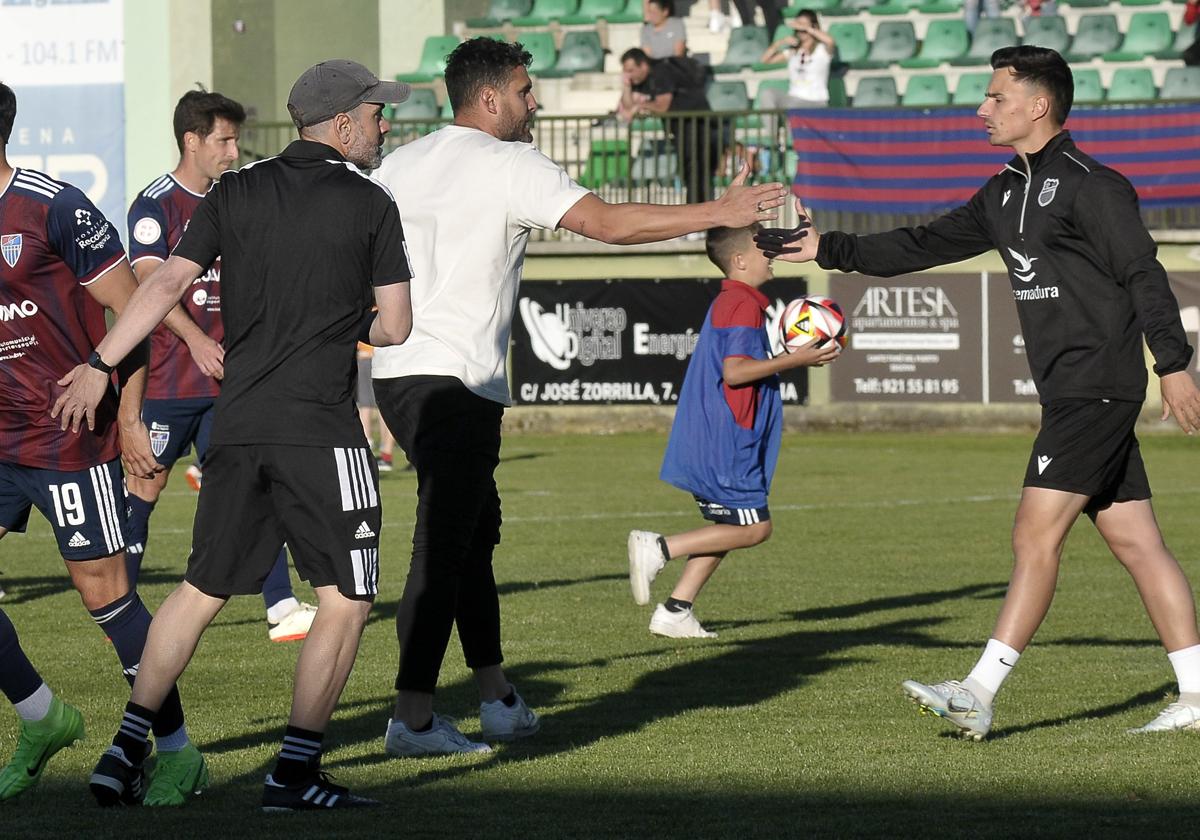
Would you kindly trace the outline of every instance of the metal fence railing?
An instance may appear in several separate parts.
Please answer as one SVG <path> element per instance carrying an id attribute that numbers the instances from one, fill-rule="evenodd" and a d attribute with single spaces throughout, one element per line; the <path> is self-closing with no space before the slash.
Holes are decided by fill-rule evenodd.
<path id="1" fill-rule="evenodd" d="M 566 169 L 571 176 L 606 200 L 678 204 L 718 195 L 728 183 L 742 158 L 750 162 L 753 182 L 776 180 L 791 183 L 797 166 L 783 111 L 747 111 L 739 112 L 671 114 L 668 119 L 639 119 L 625 125 L 608 116 L 569 116 L 539 117 L 534 124 L 534 142 L 540 149 Z M 818 220 L 819 227 L 857 233 L 870 233 L 924 223 L 933 216 L 926 214 L 824 212 Z M 276 154 L 297 135 L 291 123 L 249 123 L 242 128 L 240 143 L 244 163 Z M 1144 210 L 1143 215 L 1150 230 L 1200 230 L 1200 207 L 1180 207 Z M 444 118 L 428 121 L 393 121 L 385 144 L 388 151 L 433 131 L 450 121 Z M 564 230 L 536 232 L 534 241 L 583 241 L 576 234 Z M 782 223 L 794 224 L 794 210 L 789 204 Z"/>

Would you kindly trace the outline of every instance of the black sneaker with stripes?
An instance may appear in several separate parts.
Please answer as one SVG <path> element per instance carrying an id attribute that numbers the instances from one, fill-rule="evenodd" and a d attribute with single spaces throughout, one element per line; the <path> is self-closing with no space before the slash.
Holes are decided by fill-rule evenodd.
<path id="1" fill-rule="evenodd" d="M 265 778 L 262 806 L 264 812 L 372 807 L 382 805 L 379 801 L 350 793 L 348 788 L 333 783 L 329 774 L 318 771 L 299 782 L 289 785 L 279 784 L 270 774 Z"/>
<path id="2" fill-rule="evenodd" d="M 90 778 L 90 789 L 99 804 L 104 807 L 119 805 L 140 805 L 145 795 L 145 774 L 142 765 L 134 766 L 128 761 L 120 748 L 114 746 L 109 748 L 101 757 Z"/>

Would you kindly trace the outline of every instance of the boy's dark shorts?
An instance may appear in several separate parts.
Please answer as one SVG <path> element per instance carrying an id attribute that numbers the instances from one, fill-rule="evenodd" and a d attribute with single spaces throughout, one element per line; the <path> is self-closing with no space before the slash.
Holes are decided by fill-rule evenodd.
<path id="1" fill-rule="evenodd" d="M 709 501 L 697 496 L 693 496 L 704 519 L 715 523 L 741 526 L 756 524 L 770 520 L 770 514 L 767 505 L 760 508 L 737 508 L 714 502 Z"/>

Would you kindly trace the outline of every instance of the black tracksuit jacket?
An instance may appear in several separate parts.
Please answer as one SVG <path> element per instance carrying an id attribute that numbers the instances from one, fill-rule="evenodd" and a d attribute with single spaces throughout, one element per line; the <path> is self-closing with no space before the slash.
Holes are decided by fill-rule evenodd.
<path id="1" fill-rule="evenodd" d="M 924 226 L 862 236 L 833 232 L 822 235 L 816 260 L 821 267 L 886 277 L 959 261 L 996 248 L 1008 269 L 1031 370 L 1042 404 L 1065 398 L 1101 398 L 1142 402 L 1147 382 L 1141 341 L 1143 333 L 1155 359 L 1158 376 L 1186 369 L 1192 354 L 1165 271 L 1157 260 L 1155 244 L 1140 218 L 1136 193 L 1127 179 L 1079 151 L 1065 130 L 1028 158 L 1029 169 L 1018 155 L 962 206 Z"/>

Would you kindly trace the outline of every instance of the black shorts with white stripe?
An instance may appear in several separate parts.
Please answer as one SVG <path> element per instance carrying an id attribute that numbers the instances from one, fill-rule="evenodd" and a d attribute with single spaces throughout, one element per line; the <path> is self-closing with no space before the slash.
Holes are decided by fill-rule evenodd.
<path id="1" fill-rule="evenodd" d="M 31 508 L 35 505 L 51 524 L 62 556 L 67 560 L 80 561 L 110 556 L 124 550 L 126 543 L 126 506 L 123 487 L 123 475 L 119 458 L 79 471 L 64 471 L 35 468 L 0 462 L 0 528 L 20 533 L 26 529 Z"/>
<path id="2" fill-rule="evenodd" d="M 216 596 L 257 593 L 285 541 L 299 576 L 314 586 L 335 585 L 344 596 L 360 599 L 373 599 L 378 587 L 381 516 L 376 461 L 367 447 L 336 448 L 269 444 L 213 446 L 208 450 L 185 580 L 205 593 Z"/>
<path id="3" fill-rule="evenodd" d="M 769 521 L 770 515 L 768 507 L 764 505 L 760 508 L 738 508 L 707 500 L 695 495 L 694 497 L 703 518 L 718 524 L 726 524 L 744 526 Z"/>

